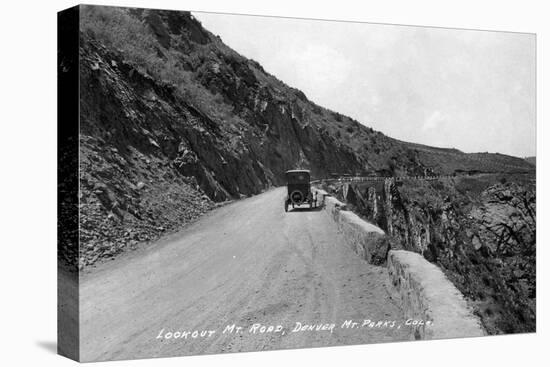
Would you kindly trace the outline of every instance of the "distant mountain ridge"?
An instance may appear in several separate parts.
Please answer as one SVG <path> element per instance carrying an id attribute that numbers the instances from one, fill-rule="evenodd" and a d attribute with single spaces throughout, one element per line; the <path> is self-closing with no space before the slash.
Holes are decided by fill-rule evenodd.
<path id="1" fill-rule="evenodd" d="M 525 157 L 524 159 L 528 162 L 536 166 L 536 156 L 533 156 L 529 157 Z"/>

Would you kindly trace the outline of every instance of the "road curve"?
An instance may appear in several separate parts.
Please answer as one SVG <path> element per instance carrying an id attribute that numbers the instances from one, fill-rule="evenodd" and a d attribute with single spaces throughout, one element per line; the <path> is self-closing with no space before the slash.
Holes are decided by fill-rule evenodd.
<path id="1" fill-rule="evenodd" d="M 409 340 L 410 334 L 406 327 L 399 329 L 392 327 L 340 329 L 343 320 L 403 320 L 402 313 L 385 268 L 373 266 L 360 259 L 345 244 L 335 225 L 323 210 L 301 210 L 285 213 L 283 205 L 284 189 L 280 188 L 215 209 L 193 225 L 152 245 L 102 265 L 80 276 L 80 333 L 82 361 L 122 359 L 325 346 Z M 332 331 L 312 331 L 292 332 L 297 322 L 304 324 L 336 323 Z M 261 334 L 249 332 L 253 324 L 283 325 L 283 332 Z M 200 332 L 198 338 L 166 338 L 175 332 L 190 333 L 196 330 Z M 222 333 L 225 325 L 243 326 L 243 333 Z M 209 336 L 201 337 L 200 331 L 218 330 Z"/>

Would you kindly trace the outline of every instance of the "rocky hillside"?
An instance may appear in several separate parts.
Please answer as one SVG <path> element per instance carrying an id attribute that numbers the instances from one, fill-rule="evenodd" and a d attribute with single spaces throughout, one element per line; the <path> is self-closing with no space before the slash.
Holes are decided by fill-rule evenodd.
<path id="1" fill-rule="evenodd" d="M 533 174 L 521 175 L 500 174 L 489 175 L 465 176 L 431 181 L 423 180 L 412 180 L 396 181 L 392 179 L 377 183 L 345 184 L 331 184 L 327 188 L 349 204 L 351 208 L 366 219 L 377 224 L 386 231 L 394 248 L 401 248 L 420 253 L 428 260 L 438 264 L 450 279 L 471 302 L 488 332 L 492 334 L 522 332 L 535 331 L 536 313 L 536 201 L 535 178 Z"/>
<path id="2" fill-rule="evenodd" d="M 80 198 L 82 239 L 81 268 L 102 258 L 112 257 L 126 248 L 151 240 L 192 221 L 219 203 L 259 193 L 272 186 L 283 184 L 283 171 L 294 168 L 309 168 L 314 177 L 326 177 L 332 173 L 392 175 L 460 172 L 529 171 L 534 167 L 522 159 L 497 155 L 472 156 L 459 151 L 434 148 L 394 140 L 347 117 L 316 105 L 300 91 L 288 86 L 266 71 L 256 62 L 238 54 L 209 32 L 189 13 L 184 12 L 81 6 L 80 61 L 80 111 L 81 187 Z"/>

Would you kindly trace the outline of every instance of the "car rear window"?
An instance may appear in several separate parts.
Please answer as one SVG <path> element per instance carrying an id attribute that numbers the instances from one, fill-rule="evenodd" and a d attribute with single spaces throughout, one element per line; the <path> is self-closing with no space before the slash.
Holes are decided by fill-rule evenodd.
<path id="1" fill-rule="evenodd" d="M 298 172 L 294 173 L 288 173 L 287 175 L 287 179 L 289 183 L 308 183 L 309 181 L 309 177 L 308 173 L 304 172 Z"/>

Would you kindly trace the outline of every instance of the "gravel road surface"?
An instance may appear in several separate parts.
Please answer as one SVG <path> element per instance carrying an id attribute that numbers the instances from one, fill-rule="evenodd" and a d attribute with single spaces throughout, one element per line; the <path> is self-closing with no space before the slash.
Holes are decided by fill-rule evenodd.
<path id="1" fill-rule="evenodd" d="M 397 296 L 393 291 L 385 268 L 370 265 L 356 256 L 345 244 L 335 225 L 324 210 L 299 209 L 285 213 L 283 205 L 284 187 L 216 209 L 192 225 L 146 248 L 129 253 L 82 274 L 80 280 L 80 312 L 81 360 L 86 361 L 121 359 L 328 346 L 409 340 L 410 334 L 408 327 L 397 328 L 404 321 Z M 341 327 L 346 320 L 357 322 L 356 327 Z M 378 322 L 368 326 L 363 320 Z"/>

